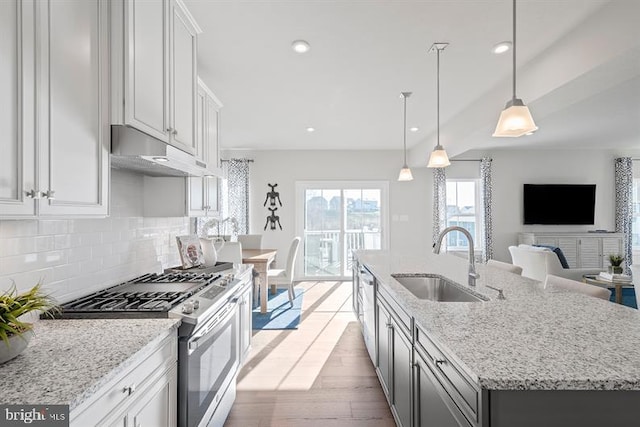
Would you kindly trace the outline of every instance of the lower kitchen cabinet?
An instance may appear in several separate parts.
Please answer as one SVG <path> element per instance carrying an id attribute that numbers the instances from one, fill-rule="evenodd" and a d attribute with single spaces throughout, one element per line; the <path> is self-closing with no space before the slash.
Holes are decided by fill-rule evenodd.
<path id="1" fill-rule="evenodd" d="M 93 396 L 70 413 L 70 427 L 106 426 L 139 427 L 143 426 L 166 427 L 175 427 L 177 423 L 177 335 L 174 330 L 171 335 L 165 338 L 157 347 L 150 349 L 146 356 L 95 392 Z"/>
<path id="2" fill-rule="evenodd" d="M 251 347 L 252 331 L 252 318 L 253 288 L 251 279 L 251 275 L 249 275 L 250 278 L 248 283 L 244 285 L 244 289 L 242 290 L 238 301 L 240 321 L 239 326 L 239 345 L 240 365 L 242 366 L 247 357 Z"/>
<path id="3" fill-rule="evenodd" d="M 418 427 L 469 427 L 470 425 L 460 411 L 443 386 L 438 379 L 427 359 L 418 352 L 416 352 L 415 357 L 414 397 L 415 407 L 415 421 L 414 425 Z"/>
<path id="4" fill-rule="evenodd" d="M 375 301 L 378 312 L 378 333 L 377 370 L 384 391 L 390 404 L 396 423 L 402 427 L 410 427 L 412 422 L 412 344 L 409 331 L 406 331 L 400 321 L 396 319 L 391 309 L 385 306 L 380 297 Z"/>

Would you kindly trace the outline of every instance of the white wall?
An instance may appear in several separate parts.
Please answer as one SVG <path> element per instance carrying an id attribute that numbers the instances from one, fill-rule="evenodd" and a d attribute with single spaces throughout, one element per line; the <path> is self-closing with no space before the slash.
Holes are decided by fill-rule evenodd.
<path id="1" fill-rule="evenodd" d="M 250 158 L 255 160 L 251 165 L 250 189 L 251 193 L 250 232 L 263 234 L 263 247 L 276 248 L 280 254 L 286 254 L 290 243 L 296 233 L 295 212 L 295 181 L 358 180 L 380 180 L 389 182 L 389 221 L 390 233 L 389 244 L 392 251 L 403 254 L 424 254 L 431 246 L 431 201 L 432 185 L 431 172 L 425 168 L 413 170 L 414 180 L 410 182 L 397 182 L 397 176 L 402 164 L 402 151 L 319 151 L 297 150 L 295 151 L 228 151 L 223 153 L 223 158 Z M 268 183 L 272 184 L 277 183 L 283 206 L 277 210 L 283 230 L 263 230 L 269 212 L 263 205 L 266 194 L 269 190 Z M 285 256 L 278 256 L 279 264 L 285 263 Z"/>
<path id="2" fill-rule="evenodd" d="M 14 282 L 19 290 L 26 290 L 42 279 L 50 293 L 62 302 L 146 273 L 159 271 L 163 268 L 181 264 L 174 236 L 189 233 L 189 219 L 181 217 L 173 218 L 142 218 L 143 180 L 141 175 L 112 170 L 111 205 L 111 217 L 99 219 L 27 220 L 0 220 L 0 291 L 6 289 Z"/>
<path id="3" fill-rule="evenodd" d="M 614 158 L 619 156 L 613 150 L 496 150 L 489 153 L 493 159 L 494 235 L 494 258 L 504 261 L 510 261 L 508 246 L 517 243 L 517 233 L 524 231 L 560 231 L 581 232 L 597 229 L 615 230 Z M 525 183 L 543 184 L 547 183 L 596 184 L 595 225 L 559 225 L 555 226 L 523 225 L 523 187 Z"/>

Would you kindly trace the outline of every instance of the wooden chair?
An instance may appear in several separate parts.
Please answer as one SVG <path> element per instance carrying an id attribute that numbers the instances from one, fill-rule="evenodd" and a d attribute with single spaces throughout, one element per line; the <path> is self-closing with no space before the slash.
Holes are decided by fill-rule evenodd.
<path id="1" fill-rule="evenodd" d="M 523 269 L 519 266 L 491 259 L 491 260 L 487 261 L 486 265 L 489 266 L 500 269 L 519 275 L 521 275 Z"/>
<path id="2" fill-rule="evenodd" d="M 286 269 L 269 269 L 267 272 L 268 281 L 269 285 L 276 285 L 276 287 L 288 287 L 289 302 L 293 305 L 293 299 L 295 298 L 293 281 L 295 262 L 299 245 L 301 238 L 296 236 L 291 243 L 287 257 Z"/>
<path id="3" fill-rule="evenodd" d="M 243 249 L 262 249 L 262 234 L 247 234 L 243 235 L 238 235 L 237 238 L 238 242 L 241 243 Z"/>
<path id="4" fill-rule="evenodd" d="M 547 275 L 544 284 L 544 289 L 553 288 L 563 289 L 580 293 L 594 297 L 609 300 L 611 296 L 611 291 L 605 288 L 576 281 L 553 275 Z"/>

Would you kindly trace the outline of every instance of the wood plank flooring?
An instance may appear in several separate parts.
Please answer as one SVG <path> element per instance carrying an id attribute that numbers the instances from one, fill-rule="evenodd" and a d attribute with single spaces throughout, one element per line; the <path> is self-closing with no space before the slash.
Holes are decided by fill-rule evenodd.
<path id="1" fill-rule="evenodd" d="M 254 331 L 252 349 L 248 360 L 239 375 L 237 398 L 224 427 L 295 427 L 299 426 L 344 427 L 394 427 L 395 423 L 365 348 L 359 325 L 351 310 L 351 282 L 303 282 L 298 285 L 304 288 L 303 309 L 299 329 L 278 331 Z"/>

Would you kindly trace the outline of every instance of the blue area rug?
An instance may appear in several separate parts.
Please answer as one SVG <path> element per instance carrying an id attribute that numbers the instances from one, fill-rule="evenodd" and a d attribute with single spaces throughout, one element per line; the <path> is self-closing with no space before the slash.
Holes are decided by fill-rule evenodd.
<path id="1" fill-rule="evenodd" d="M 276 330 L 287 329 L 297 329 L 300 321 L 301 312 L 304 289 L 296 286 L 295 291 L 296 298 L 293 301 L 293 308 L 288 299 L 288 293 L 286 288 L 279 288 L 274 295 L 268 294 L 267 313 L 261 315 L 259 305 L 252 312 L 253 329 L 259 330 L 262 329 Z"/>

